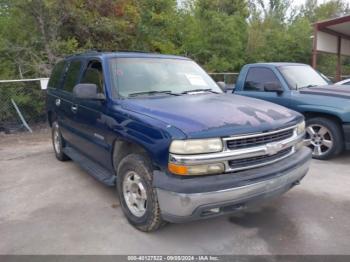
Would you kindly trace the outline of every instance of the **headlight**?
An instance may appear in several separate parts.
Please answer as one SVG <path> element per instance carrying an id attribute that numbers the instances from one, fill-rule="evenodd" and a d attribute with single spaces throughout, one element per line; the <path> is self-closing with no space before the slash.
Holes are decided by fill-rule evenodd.
<path id="1" fill-rule="evenodd" d="M 302 122 L 298 124 L 296 128 L 297 130 L 297 134 L 300 135 L 305 133 L 305 121 L 302 121 Z"/>
<path id="2" fill-rule="evenodd" d="M 182 140 L 174 140 L 171 144 L 169 149 L 170 153 L 179 154 L 193 154 L 210 153 L 222 151 L 223 147 L 222 140 L 219 138 L 214 138 L 210 139 L 204 139 Z"/>

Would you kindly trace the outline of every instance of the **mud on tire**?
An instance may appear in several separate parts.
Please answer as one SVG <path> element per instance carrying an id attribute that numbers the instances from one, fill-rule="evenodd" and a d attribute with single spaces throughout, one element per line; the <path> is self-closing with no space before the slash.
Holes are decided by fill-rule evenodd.
<path id="1" fill-rule="evenodd" d="M 166 223 L 162 220 L 156 191 L 152 185 L 153 177 L 151 164 L 146 157 L 140 154 L 130 154 L 123 158 L 118 167 L 117 174 L 117 189 L 122 209 L 130 224 L 142 231 L 146 232 L 155 231 L 161 227 Z M 146 200 L 144 203 L 144 194 L 146 194 Z M 139 197 L 140 202 L 137 202 L 139 200 L 134 200 Z M 128 197 L 133 194 L 135 196 Z M 136 204 L 132 203 L 136 201 Z"/>

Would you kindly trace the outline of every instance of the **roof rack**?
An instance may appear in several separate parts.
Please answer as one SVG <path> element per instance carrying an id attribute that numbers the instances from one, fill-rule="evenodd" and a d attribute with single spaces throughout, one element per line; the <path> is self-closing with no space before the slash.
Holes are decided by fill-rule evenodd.
<path id="1" fill-rule="evenodd" d="M 118 49 L 120 50 L 115 50 L 112 52 L 128 52 L 143 53 L 151 53 L 150 51 L 136 50 L 132 50 L 122 49 Z M 153 51 L 152 53 L 154 53 Z"/>
<path id="2" fill-rule="evenodd" d="M 150 53 L 149 51 L 137 50 L 120 49 L 116 50 L 112 50 L 94 49 L 90 49 L 92 50 L 87 50 L 80 53 L 76 53 L 68 56 L 66 57 L 68 58 L 72 56 L 84 55 L 86 54 L 93 53 L 116 52 L 126 52 L 143 53 Z M 156 52 L 151 52 L 154 53 L 158 53 Z"/>
<path id="3" fill-rule="evenodd" d="M 91 53 L 96 53 L 103 52 L 102 50 L 94 49 L 90 49 L 92 50 L 87 50 L 79 53 L 75 53 L 67 56 L 64 58 L 69 58 L 75 56 L 83 55 Z"/>

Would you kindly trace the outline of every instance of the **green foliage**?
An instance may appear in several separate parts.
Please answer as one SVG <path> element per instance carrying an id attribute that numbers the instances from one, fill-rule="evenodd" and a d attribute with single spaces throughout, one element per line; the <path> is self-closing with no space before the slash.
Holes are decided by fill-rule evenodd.
<path id="1" fill-rule="evenodd" d="M 178 54 L 176 43 L 177 33 L 178 28 L 177 27 L 178 22 L 177 5 L 176 0 L 160 0 L 156 1 L 150 0 L 138 0 L 137 3 L 140 13 L 140 20 L 137 26 L 137 35 L 135 39 L 134 49 L 154 52 Z"/>
<path id="2" fill-rule="evenodd" d="M 292 9 L 289 0 L 271 0 L 269 1 L 257 0 L 250 3 L 251 14 L 249 18 L 249 22 L 247 50 L 247 61 L 250 62 L 264 61 L 268 62 L 275 61 L 285 61 L 294 62 L 311 63 L 312 41 L 313 28 L 312 24 L 317 21 L 337 17 L 344 15 L 349 14 L 350 10 L 348 5 L 343 0 L 331 0 L 322 4 L 318 4 L 317 0 L 306 0 L 306 3 L 300 7 Z M 331 55 L 321 55 L 318 62 L 320 71 L 333 76 L 335 72 L 335 57 Z M 350 74 L 348 67 L 344 66 L 343 74 Z M 344 59 L 344 64 L 348 61 Z"/>
<path id="3" fill-rule="evenodd" d="M 74 53 L 93 49 L 110 50 L 137 50 L 184 55 L 192 58 L 202 65 L 208 72 L 218 72 L 239 71 L 242 65 L 255 62 L 288 61 L 310 63 L 312 46 L 312 24 L 317 21 L 341 16 L 350 13 L 350 9 L 345 0 L 330 0 L 319 5 L 318 0 L 306 0 L 305 4 L 291 9 L 291 0 L 59 0 L 0 0 L 0 79 L 13 79 L 49 76 L 53 65 L 64 56 Z M 27 119 L 40 119 L 44 111 L 44 101 L 43 94 L 38 87 L 31 84 L 0 84 L 0 123 L 10 121 L 15 113 L 10 99 L 13 98 Z M 336 60 L 335 56 L 323 54 L 318 57 L 319 70 L 327 75 L 334 75 Z M 350 75 L 350 58 L 343 58 L 343 74 Z"/>
<path id="4" fill-rule="evenodd" d="M 301 8 L 301 10 L 300 15 L 303 16 L 313 23 L 317 21 L 343 16 L 349 14 L 350 10 L 349 8 L 349 4 L 346 3 L 346 1 L 338 0 L 331 0 L 326 2 L 319 5 L 318 4 L 317 0 L 306 0 L 306 2 Z"/>
<path id="5" fill-rule="evenodd" d="M 349 5 L 343 0 L 330 0 L 320 5 L 317 0 L 306 0 L 305 5 L 292 9 L 290 0 L 156 0 L 0 0 L 0 79 L 48 76 L 54 63 L 66 55 L 91 49 L 112 50 L 138 50 L 185 55 L 194 59 L 210 72 L 238 71 L 242 65 L 249 62 L 268 61 L 292 61 L 310 63 L 312 44 L 312 24 L 316 21 L 340 16 L 350 13 Z M 333 75 L 333 58 L 324 58 L 319 59 L 320 68 Z M 344 74 L 350 74 L 349 59 L 343 59 L 344 67 Z"/>
<path id="6" fill-rule="evenodd" d="M 182 19 L 183 27 L 182 42 L 181 46 L 183 53 L 193 58 L 202 65 L 209 71 L 225 71 L 238 70 L 244 63 L 246 35 L 247 33 L 247 24 L 246 19 L 248 15 L 247 1 L 243 0 L 217 0 L 213 1 L 209 0 L 198 0 L 191 6 L 191 10 L 184 13 Z"/>
<path id="7" fill-rule="evenodd" d="M 4 123 L 10 123 L 18 121 L 18 117 L 14 107 L 11 101 L 12 98 L 16 104 L 25 118 L 29 123 L 33 123 L 38 122 L 45 120 L 45 111 L 43 110 L 45 106 L 45 94 L 40 88 L 38 83 L 30 82 L 25 84 L 21 83 L 9 83 L 1 85 L 0 92 L 0 127 Z"/>

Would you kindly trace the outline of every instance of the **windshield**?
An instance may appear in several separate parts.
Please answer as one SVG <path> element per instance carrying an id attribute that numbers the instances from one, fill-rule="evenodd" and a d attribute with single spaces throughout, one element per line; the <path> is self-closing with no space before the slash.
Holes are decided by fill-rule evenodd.
<path id="1" fill-rule="evenodd" d="M 328 84 L 326 80 L 318 73 L 311 67 L 306 65 L 305 66 L 301 65 L 301 66 L 297 65 L 295 66 L 282 66 L 278 68 L 281 73 L 289 84 L 290 88 L 295 89 L 303 88 L 306 87 L 319 86 L 326 85 Z"/>
<path id="2" fill-rule="evenodd" d="M 222 93 L 221 89 L 216 84 L 205 72 L 204 70 L 193 61 L 177 59 L 151 58 L 116 58 L 110 60 L 111 75 L 114 87 L 121 97 L 131 97 L 137 95 L 150 95 L 159 94 L 168 95 L 192 92 L 211 92 Z"/>

